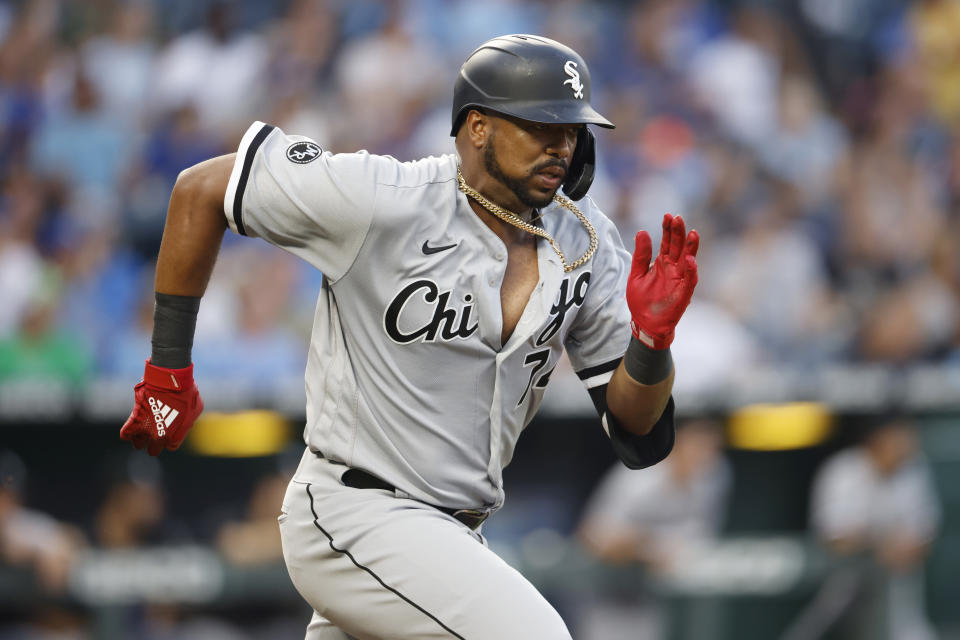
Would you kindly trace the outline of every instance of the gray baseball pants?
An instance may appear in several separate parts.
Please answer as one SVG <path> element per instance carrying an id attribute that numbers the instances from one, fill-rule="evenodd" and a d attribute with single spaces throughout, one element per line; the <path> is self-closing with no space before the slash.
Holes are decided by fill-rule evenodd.
<path id="1" fill-rule="evenodd" d="M 487 547 L 484 537 L 436 508 L 382 489 L 360 489 L 344 486 L 339 478 L 347 468 L 306 452 L 286 492 L 279 520 L 285 561 L 293 584 L 315 611 L 306 633 L 306 640 L 419 640 L 460 638 L 470 640 L 570 640 L 571 636 L 559 614 L 527 580 Z"/>

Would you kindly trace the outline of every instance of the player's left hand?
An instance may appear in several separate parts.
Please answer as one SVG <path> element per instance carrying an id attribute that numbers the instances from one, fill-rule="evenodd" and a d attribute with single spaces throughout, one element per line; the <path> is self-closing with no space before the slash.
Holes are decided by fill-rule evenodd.
<path id="1" fill-rule="evenodd" d="M 646 231 L 638 232 L 635 239 L 635 250 L 627 285 L 626 298 L 632 317 L 631 326 L 634 336 L 654 349 L 667 349 L 674 338 L 675 327 L 689 303 L 698 280 L 696 258 L 700 237 L 694 229 L 687 233 L 682 217 L 666 214 L 663 219 L 663 233 L 659 252 L 652 264 L 652 239 Z"/>

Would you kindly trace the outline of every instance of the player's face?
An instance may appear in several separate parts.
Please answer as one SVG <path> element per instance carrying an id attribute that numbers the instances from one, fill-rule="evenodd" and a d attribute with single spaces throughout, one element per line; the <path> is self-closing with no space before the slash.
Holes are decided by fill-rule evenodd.
<path id="1" fill-rule="evenodd" d="M 575 146 L 580 125 L 557 125 L 536 123 L 507 116 L 494 116 L 495 125 L 483 150 L 484 164 L 487 173 L 508 188 L 525 208 L 541 208 L 547 206 L 563 183 Z"/>

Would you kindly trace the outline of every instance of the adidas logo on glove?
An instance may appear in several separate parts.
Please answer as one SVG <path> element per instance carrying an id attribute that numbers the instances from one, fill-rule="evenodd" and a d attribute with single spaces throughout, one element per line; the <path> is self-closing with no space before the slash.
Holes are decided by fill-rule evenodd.
<path id="1" fill-rule="evenodd" d="M 152 410 L 157 429 L 158 438 L 164 436 L 167 428 L 169 428 L 179 414 L 179 411 L 157 400 L 151 396 L 148 401 Z"/>

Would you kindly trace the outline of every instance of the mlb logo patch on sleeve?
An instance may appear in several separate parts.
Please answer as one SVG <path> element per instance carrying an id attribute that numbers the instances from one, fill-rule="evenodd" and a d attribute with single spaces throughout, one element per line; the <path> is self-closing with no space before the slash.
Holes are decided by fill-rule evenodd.
<path id="1" fill-rule="evenodd" d="M 299 164 L 305 164 L 314 160 L 320 156 L 322 152 L 321 148 L 316 143 L 309 141 L 302 141 L 295 143 L 288 147 L 286 154 L 287 158 L 292 162 Z"/>

